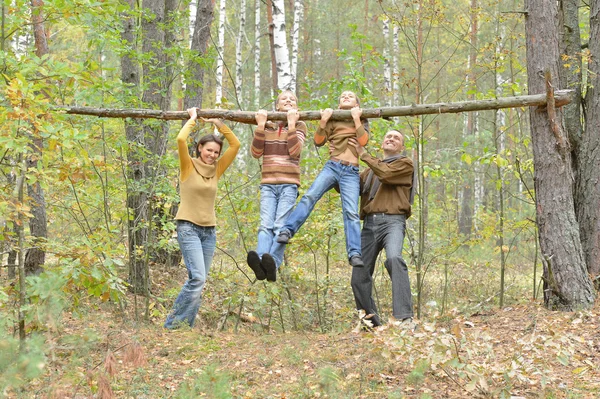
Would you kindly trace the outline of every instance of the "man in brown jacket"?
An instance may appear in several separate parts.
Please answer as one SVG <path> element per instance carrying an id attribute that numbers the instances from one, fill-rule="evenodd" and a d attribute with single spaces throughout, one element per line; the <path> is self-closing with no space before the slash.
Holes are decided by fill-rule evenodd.
<path id="1" fill-rule="evenodd" d="M 382 325 L 372 296 L 373 274 L 377 257 L 383 248 L 386 253 L 385 265 L 392 282 L 392 295 L 393 317 L 397 323 L 408 328 L 414 328 L 413 319 L 413 306 L 407 265 L 402 257 L 402 250 L 407 218 L 411 215 L 412 191 L 414 169 L 412 160 L 401 154 L 404 150 L 404 139 L 401 133 L 392 129 L 386 133 L 381 147 L 384 154 L 383 161 L 367 153 L 354 139 L 351 143 L 356 147 L 359 158 L 370 167 L 360 174 L 361 192 L 360 217 L 363 221 L 361 236 L 362 256 L 365 267 L 353 269 L 351 282 L 357 309 L 362 316 L 364 325 L 376 327 Z"/>

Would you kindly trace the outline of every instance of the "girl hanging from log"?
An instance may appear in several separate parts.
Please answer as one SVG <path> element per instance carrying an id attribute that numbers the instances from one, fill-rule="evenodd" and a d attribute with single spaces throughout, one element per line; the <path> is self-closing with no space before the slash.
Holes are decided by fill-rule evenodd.
<path id="1" fill-rule="evenodd" d="M 247 262 L 258 280 L 276 281 L 276 274 L 283 260 L 285 245 L 277 242 L 276 238 L 280 230 L 293 208 L 298 195 L 298 188 L 300 184 L 300 157 L 306 135 L 306 124 L 298 119 L 297 97 L 291 91 L 287 90 L 278 95 L 275 105 L 275 111 L 287 112 L 287 122 L 272 123 L 267 121 L 267 111 L 259 110 L 255 117 L 257 124 L 254 134 L 251 150 L 253 158 L 262 158 L 262 175 L 260 187 L 260 224 L 256 250 L 249 251 L 247 255 Z"/>
<path id="2" fill-rule="evenodd" d="M 202 119 L 202 121 L 214 124 L 229 143 L 229 147 L 219 159 L 223 143 L 219 136 L 212 134 L 201 137 L 196 148 L 196 157 L 192 158 L 188 153 L 187 138 L 198 120 L 196 107 L 187 110 L 190 118 L 178 134 L 177 142 L 180 165 L 180 206 L 175 218 L 177 222 L 177 238 L 188 273 L 188 278 L 175 301 L 173 309 L 166 319 L 164 327 L 168 329 L 177 329 L 181 324 L 193 325 L 201 303 L 201 297 L 211 264 L 216 245 L 215 227 L 216 223 L 215 204 L 218 180 L 233 161 L 240 147 L 240 142 L 231 130 L 219 119 Z"/>
<path id="3" fill-rule="evenodd" d="M 355 147 L 347 144 L 350 138 L 355 138 L 363 147 L 368 141 L 368 122 L 361 119 L 362 111 L 359 105 L 359 100 L 355 93 L 350 91 L 344 91 L 339 98 L 339 109 L 351 110 L 352 121 L 334 121 L 330 120 L 333 110 L 329 108 L 321 111 L 321 119 L 314 139 L 316 146 L 321 146 L 330 141 L 330 157 L 313 183 L 291 214 L 282 228 L 277 238 L 278 243 L 287 244 L 303 224 L 311 213 L 316 203 L 326 192 L 335 187 L 339 187 L 341 198 L 347 254 L 350 265 L 354 267 L 362 267 L 360 222 L 358 211 L 358 201 L 360 189 L 360 184 L 357 152 Z"/>

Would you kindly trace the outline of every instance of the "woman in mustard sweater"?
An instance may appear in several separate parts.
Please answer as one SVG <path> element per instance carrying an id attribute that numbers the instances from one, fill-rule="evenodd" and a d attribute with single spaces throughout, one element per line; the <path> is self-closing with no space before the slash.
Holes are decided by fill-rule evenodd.
<path id="1" fill-rule="evenodd" d="M 231 130 L 219 119 L 202 119 L 202 121 L 214 124 L 229 143 L 229 147 L 220 159 L 217 159 L 221 153 L 222 141 L 218 136 L 211 134 L 204 136 L 199 140 L 196 150 L 196 159 L 189 156 L 187 139 L 198 118 L 196 107 L 188 110 L 190 118 L 178 134 L 177 141 L 180 164 L 180 206 L 175 218 L 177 222 L 177 238 L 188 273 L 188 279 L 182 288 L 164 325 L 167 329 L 174 329 L 183 324 L 193 326 L 201 301 L 201 296 L 211 264 L 216 245 L 215 224 L 216 226 L 215 205 L 218 180 L 233 161 L 240 147 L 240 142 Z"/>

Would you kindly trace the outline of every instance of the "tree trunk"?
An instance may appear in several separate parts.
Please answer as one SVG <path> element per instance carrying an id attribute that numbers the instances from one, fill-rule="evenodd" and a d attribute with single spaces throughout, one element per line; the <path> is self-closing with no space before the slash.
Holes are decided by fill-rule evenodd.
<path id="1" fill-rule="evenodd" d="M 393 23 L 393 56 L 392 79 L 392 86 L 393 90 L 392 103 L 391 105 L 398 105 L 399 101 L 399 94 L 400 90 L 399 85 L 399 59 L 398 55 L 400 54 L 399 29 L 396 23 Z M 439 94 L 436 100 L 439 101 Z"/>
<path id="2" fill-rule="evenodd" d="M 587 273 L 573 201 L 573 173 L 570 154 L 562 124 L 563 111 L 548 106 L 548 110 L 530 109 L 530 118 L 534 159 L 534 180 L 536 192 L 536 209 L 540 243 L 544 269 L 544 295 L 545 303 L 548 308 L 569 311 L 593 306 L 595 294 L 591 281 Z M 539 92 L 545 89 L 544 72 L 558 78 L 559 65 L 557 4 L 542 0 L 526 0 L 526 22 L 528 87 L 531 92 Z M 550 112 L 556 112 L 552 121 Z"/>
<path id="3" fill-rule="evenodd" d="M 136 187 L 137 182 L 141 181 L 145 176 L 144 164 L 137 147 L 144 147 L 145 143 L 143 133 L 143 129 L 139 120 L 128 118 L 125 122 L 125 131 L 127 140 L 129 144 L 127 152 L 128 167 L 127 171 L 126 190 L 127 194 L 126 203 L 128 211 L 128 240 L 129 262 L 129 274 L 134 290 L 138 275 L 144 275 L 138 271 L 143 268 L 143 262 L 137 249 L 146 242 L 146 230 L 141 227 L 141 221 L 144 217 L 146 197 L 140 187 Z M 122 82 L 133 91 L 128 98 L 139 98 L 136 91 L 140 86 L 140 69 L 134 58 L 136 51 L 136 20 L 134 16 L 136 12 L 136 0 L 127 0 L 130 10 L 122 14 L 123 26 L 122 39 L 131 50 L 121 55 Z M 138 284 L 143 286 L 143 281 Z"/>
<path id="4" fill-rule="evenodd" d="M 187 69 L 191 76 L 186 80 L 184 104 L 184 109 L 194 107 L 202 107 L 205 68 L 201 65 L 206 53 L 210 36 L 210 27 L 212 23 L 214 15 L 214 0 L 198 0 L 191 43 L 191 49 L 192 55 L 189 59 Z"/>
<path id="5" fill-rule="evenodd" d="M 241 108 L 243 108 L 242 99 L 243 98 L 242 91 L 243 72 L 242 67 L 243 66 L 242 53 L 243 39 L 245 34 L 246 12 L 246 0 L 241 0 L 239 15 L 240 21 L 238 34 L 236 42 L 236 70 L 235 87 L 237 102 Z"/>
<path id="6" fill-rule="evenodd" d="M 216 75 L 215 100 L 215 104 L 221 104 L 223 99 L 223 77 L 224 59 L 223 61 L 224 53 L 225 32 L 226 10 L 226 0 L 220 0 L 219 18 L 218 35 L 217 62 Z"/>
<path id="7" fill-rule="evenodd" d="M 261 84 L 260 75 L 260 38 L 261 40 L 260 25 L 261 20 L 260 17 L 260 6 L 262 2 L 261 0 L 255 0 L 255 37 L 254 60 L 254 108 L 258 110 L 260 107 L 260 82 Z"/>
<path id="8" fill-rule="evenodd" d="M 278 90 L 290 89 L 292 81 L 291 77 L 291 73 L 289 53 L 287 41 L 287 35 L 285 19 L 285 13 L 284 0 L 272 0 L 273 6 L 273 23 L 274 27 L 273 32 L 274 44 L 277 70 Z"/>
<path id="9" fill-rule="evenodd" d="M 28 275 L 42 273 L 45 260 L 45 251 L 44 247 L 47 237 L 46 200 L 40 182 L 38 180 L 33 184 L 27 184 L 27 191 L 30 198 L 31 212 L 33 216 L 29 221 L 30 232 L 33 238 L 33 242 L 25 257 L 25 273 Z M 49 53 L 47 38 L 43 23 L 44 17 L 42 13 L 43 5 L 43 1 L 39 0 L 31 0 L 33 29 L 35 40 L 36 56 L 41 57 Z M 38 169 L 38 163 L 42 156 L 43 142 L 42 138 L 34 131 L 35 135 L 30 146 L 31 153 L 27 160 L 27 165 L 29 169 Z"/>
<path id="10" fill-rule="evenodd" d="M 390 24 L 389 18 L 384 17 L 383 22 L 383 60 L 384 92 L 385 104 L 390 107 L 391 103 L 390 98 L 391 98 L 392 86 L 391 82 L 392 78 L 392 66 L 390 62 L 390 57 L 388 47 L 390 32 L 389 24 Z"/>
<path id="11" fill-rule="evenodd" d="M 471 234 L 474 224 L 474 217 L 480 205 L 475 201 L 479 198 L 481 184 L 478 165 L 473 166 L 473 173 L 466 173 L 463 178 L 463 185 L 459 202 L 460 210 L 458 224 L 460 233 L 468 236 Z M 477 88 L 477 82 L 475 70 L 477 63 L 477 44 L 478 22 L 478 13 L 477 0 L 471 0 L 470 13 L 469 52 L 469 56 L 467 60 L 467 69 L 466 80 L 467 100 L 474 100 Z M 478 141 L 472 138 L 478 135 L 478 131 L 477 113 L 471 113 L 465 114 L 463 136 L 465 141 L 475 143 Z M 471 169 L 464 165 L 466 170 Z"/>
<path id="12" fill-rule="evenodd" d="M 276 55 L 274 33 L 273 8 L 272 0 L 266 0 L 267 17 L 268 25 L 268 30 L 270 47 L 271 63 L 272 93 L 276 92 L 278 89 L 277 59 Z"/>
<path id="13" fill-rule="evenodd" d="M 292 32 L 292 46 L 291 69 L 291 85 L 290 89 L 295 93 L 297 93 L 297 78 L 298 62 L 299 42 L 299 38 L 300 26 L 302 22 L 303 18 L 303 5 L 302 0 L 294 0 L 294 16 Z"/>
<path id="14" fill-rule="evenodd" d="M 588 76 L 589 81 L 585 101 L 587 111 L 586 115 L 585 131 L 577 155 L 578 175 L 575 194 L 576 208 L 584 254 L 586 255 L 587 269 L 594 280 L 597 289 L 600 289 L 600 166 L 600 111 L 600 85 L 600 1 L 593 0 L 591 4 L 589 50 L 591 55 L 588 67 L 589 71 Z"/>

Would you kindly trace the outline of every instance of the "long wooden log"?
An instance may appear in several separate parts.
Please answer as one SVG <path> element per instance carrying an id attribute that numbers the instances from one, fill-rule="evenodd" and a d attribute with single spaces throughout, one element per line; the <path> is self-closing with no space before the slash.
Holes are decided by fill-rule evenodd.
<path id="1" fill-rule="evenodd" d="M 362 117 L 367 119 L 374 118 L 387 118 L 399 116 L 410 116 L 432 114 L 455 113 L 532 106 L 545 106 L 547 102 L 546 94 L 536 94 L 493 99 L 431 104 L 414 104 L 406 106 L 387 107 L 363 109 Z M 187 111 L 166 111 L 146 109 L 116 109 L 70 106 L 55 107 L 55 109 L 70 114 L 117 118 L 150 118 L 168 120 L 184 120 L 189 118 Z M 198 113 L 199 117 L 208 118 L 219 118 L 232 121 L 250 124 L 255 124 L 255 111 L 247 111 L 208 109 L 199 109 Z M 555 106 L 559 107 L 570 103 L 574 94 L 574 90 L 559 90 L 554 92 Z M 320 120 L 320 111 L 299 111 L 299 120 Z M 350 110 L 334 110 L 331 120 L 352 120 Z M 275 121 L 286 121 L 287 115 L 283 112 L 268 112 L 267 119 Z"/>

